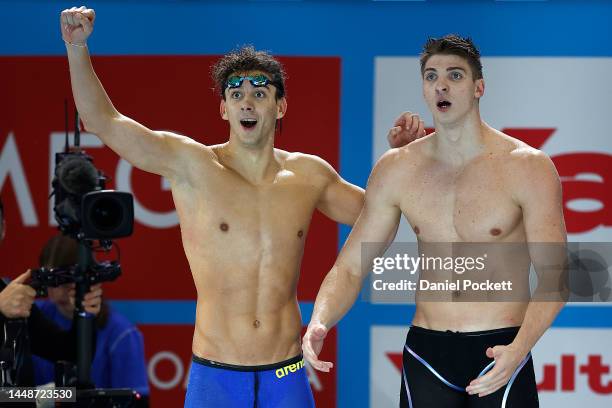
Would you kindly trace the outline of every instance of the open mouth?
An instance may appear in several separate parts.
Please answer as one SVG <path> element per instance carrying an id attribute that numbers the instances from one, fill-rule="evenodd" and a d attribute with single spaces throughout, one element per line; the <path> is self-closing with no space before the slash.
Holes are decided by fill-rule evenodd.
<path id="1" fill-rule="evenodd" d="M 446 110 L 451 107 L 451 102 L 444 100 L 442 100 L 437 102 L 437 107 L 441 110 Z"/>
<path id="2" fill-rule="evenodd" d="M 257 120 L 255 119 L 244 119 L 240 120 L 241 125 L 246 128 L 252 128 L 257 125 Z"/>

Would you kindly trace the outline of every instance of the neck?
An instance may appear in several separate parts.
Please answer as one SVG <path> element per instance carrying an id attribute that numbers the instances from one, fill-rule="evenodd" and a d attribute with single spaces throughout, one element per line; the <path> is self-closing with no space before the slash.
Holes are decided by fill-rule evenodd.
<path id="1" fill-rule="evenodd" d="M 274 153 L 274 137 L 273 136 L 266 138 L 259 145 L 247 145 L 238 141 L 237 137 L 230 137 L 230 139 L 222 148 L 222 161 L 228 165 L 251 183 L 257 184 L 265 180 L 270 173 L 275 174 L 279 166 Z"/>
<path id="2" fill-rule="evenodd" d="M 442 161 L 455 165 L 462 165 L 482 152 L 484 142 L 484 138 L 488 125 L 482 121 L 478 111 L 475 110 L 470 114 L 459 122 L 443 124 L 436 122 L 435 129 L 434 154 Z"/>

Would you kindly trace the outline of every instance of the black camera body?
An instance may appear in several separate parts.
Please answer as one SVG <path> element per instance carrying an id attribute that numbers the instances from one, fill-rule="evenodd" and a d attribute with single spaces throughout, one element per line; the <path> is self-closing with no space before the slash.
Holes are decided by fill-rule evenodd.
<path id="1" fill-rule="evenodd" d="M 133 231 L 133 198 L 130 193 L 114 191 L 105 189 L 106 178 L 101 171 L 94 167 L 92 157 L 80 151 L 56 153 L 55 175 L 52 184 L 55 198 L 54 213 L 60 229 L 64 233 L 78 239 L 99 240 L 107 240 L 129 236 Z"/>

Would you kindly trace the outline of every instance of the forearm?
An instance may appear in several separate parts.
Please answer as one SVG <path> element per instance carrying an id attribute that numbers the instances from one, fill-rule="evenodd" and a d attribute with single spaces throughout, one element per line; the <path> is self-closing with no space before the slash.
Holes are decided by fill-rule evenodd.
<path id="1" fill-rule="evenodd" d="M 529 250 L 531 260 L 538 277 L 538 283 L 532 294 L 530 303 L 529 303 L 520 329 L 513 343 L 526 354 L 531 350 L 542 335 L 550 326 L 559 312 L 563 307 L 568 297 L 567 282 L 567 251 L 564 231 L 552 237 L 546 237 L 550 240 L 546 243 L 530 243 Z"/>
<path id="2" fill-rule="evenodd" d="M 68 58 L 73 96 L 80 116 L 87 130 L 100 136 L 113 118 L 119 117 L 119 114 L 112 104 L 96 74 L 93 69 L 88 49 L 87 47 L 72 45 L 67 43 L 66 46 Z"/>
<path id="3" fill-rule="evenodd" d="M 516 337 L 513 342 L 525 355 L 534 347 L 536 343 L 543 334 L 551 325 L 557 315 L 564 305 L 564 302 L 554 302 L 530 302 L 527 309 L 522 325 Z"/>
<path id="4" fill-rule="evenodd" d="M 311 321 L 321 323 L 329 329 L 335 325 L 348 311 L 354 303 L 361 289 L 362 283 L 362 279 L 359 275 L 350 273 L 348 269 L 334 265 L 325 278 L 317 296 Z"/>

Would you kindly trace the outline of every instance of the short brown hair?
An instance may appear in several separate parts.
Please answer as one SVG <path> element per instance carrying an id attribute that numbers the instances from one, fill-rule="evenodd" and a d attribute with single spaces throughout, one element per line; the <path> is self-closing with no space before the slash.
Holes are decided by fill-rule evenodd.
<path id="1" fill-rule="evenodd" d="M 420 57 L 421 71 L 421 75 L 423 75 L 426 63 L 431 56 L 436 55 L 455 55 L 466 59 L 472 71 L 472 80 L 483 79 L 482 66 L 480 59 L 480 53 L 474 44 L 471 38 L 467 37 L 462 37 L 455 34 L 450 34 L 440 38 L 428 38 L 424 46 Z"/>
<path id="2" fill-rule="evenodd" d="M 228 78 L 233 74 L 238 72 L 257 71 L 262 71 L 270 76 L 270 83 L 276 87 L 276 94 L 275 96 L 277 100 L 285 96 L 285 80 L 286 76 L 282 64 L 266 51 L 256 51 L 253 46 L 245 46 L 235 50 L 224 56 L 212 66 L 212 77 L 216 87 L 220 93 L 221 98 L 225 99 L 225 90 Z"/>

